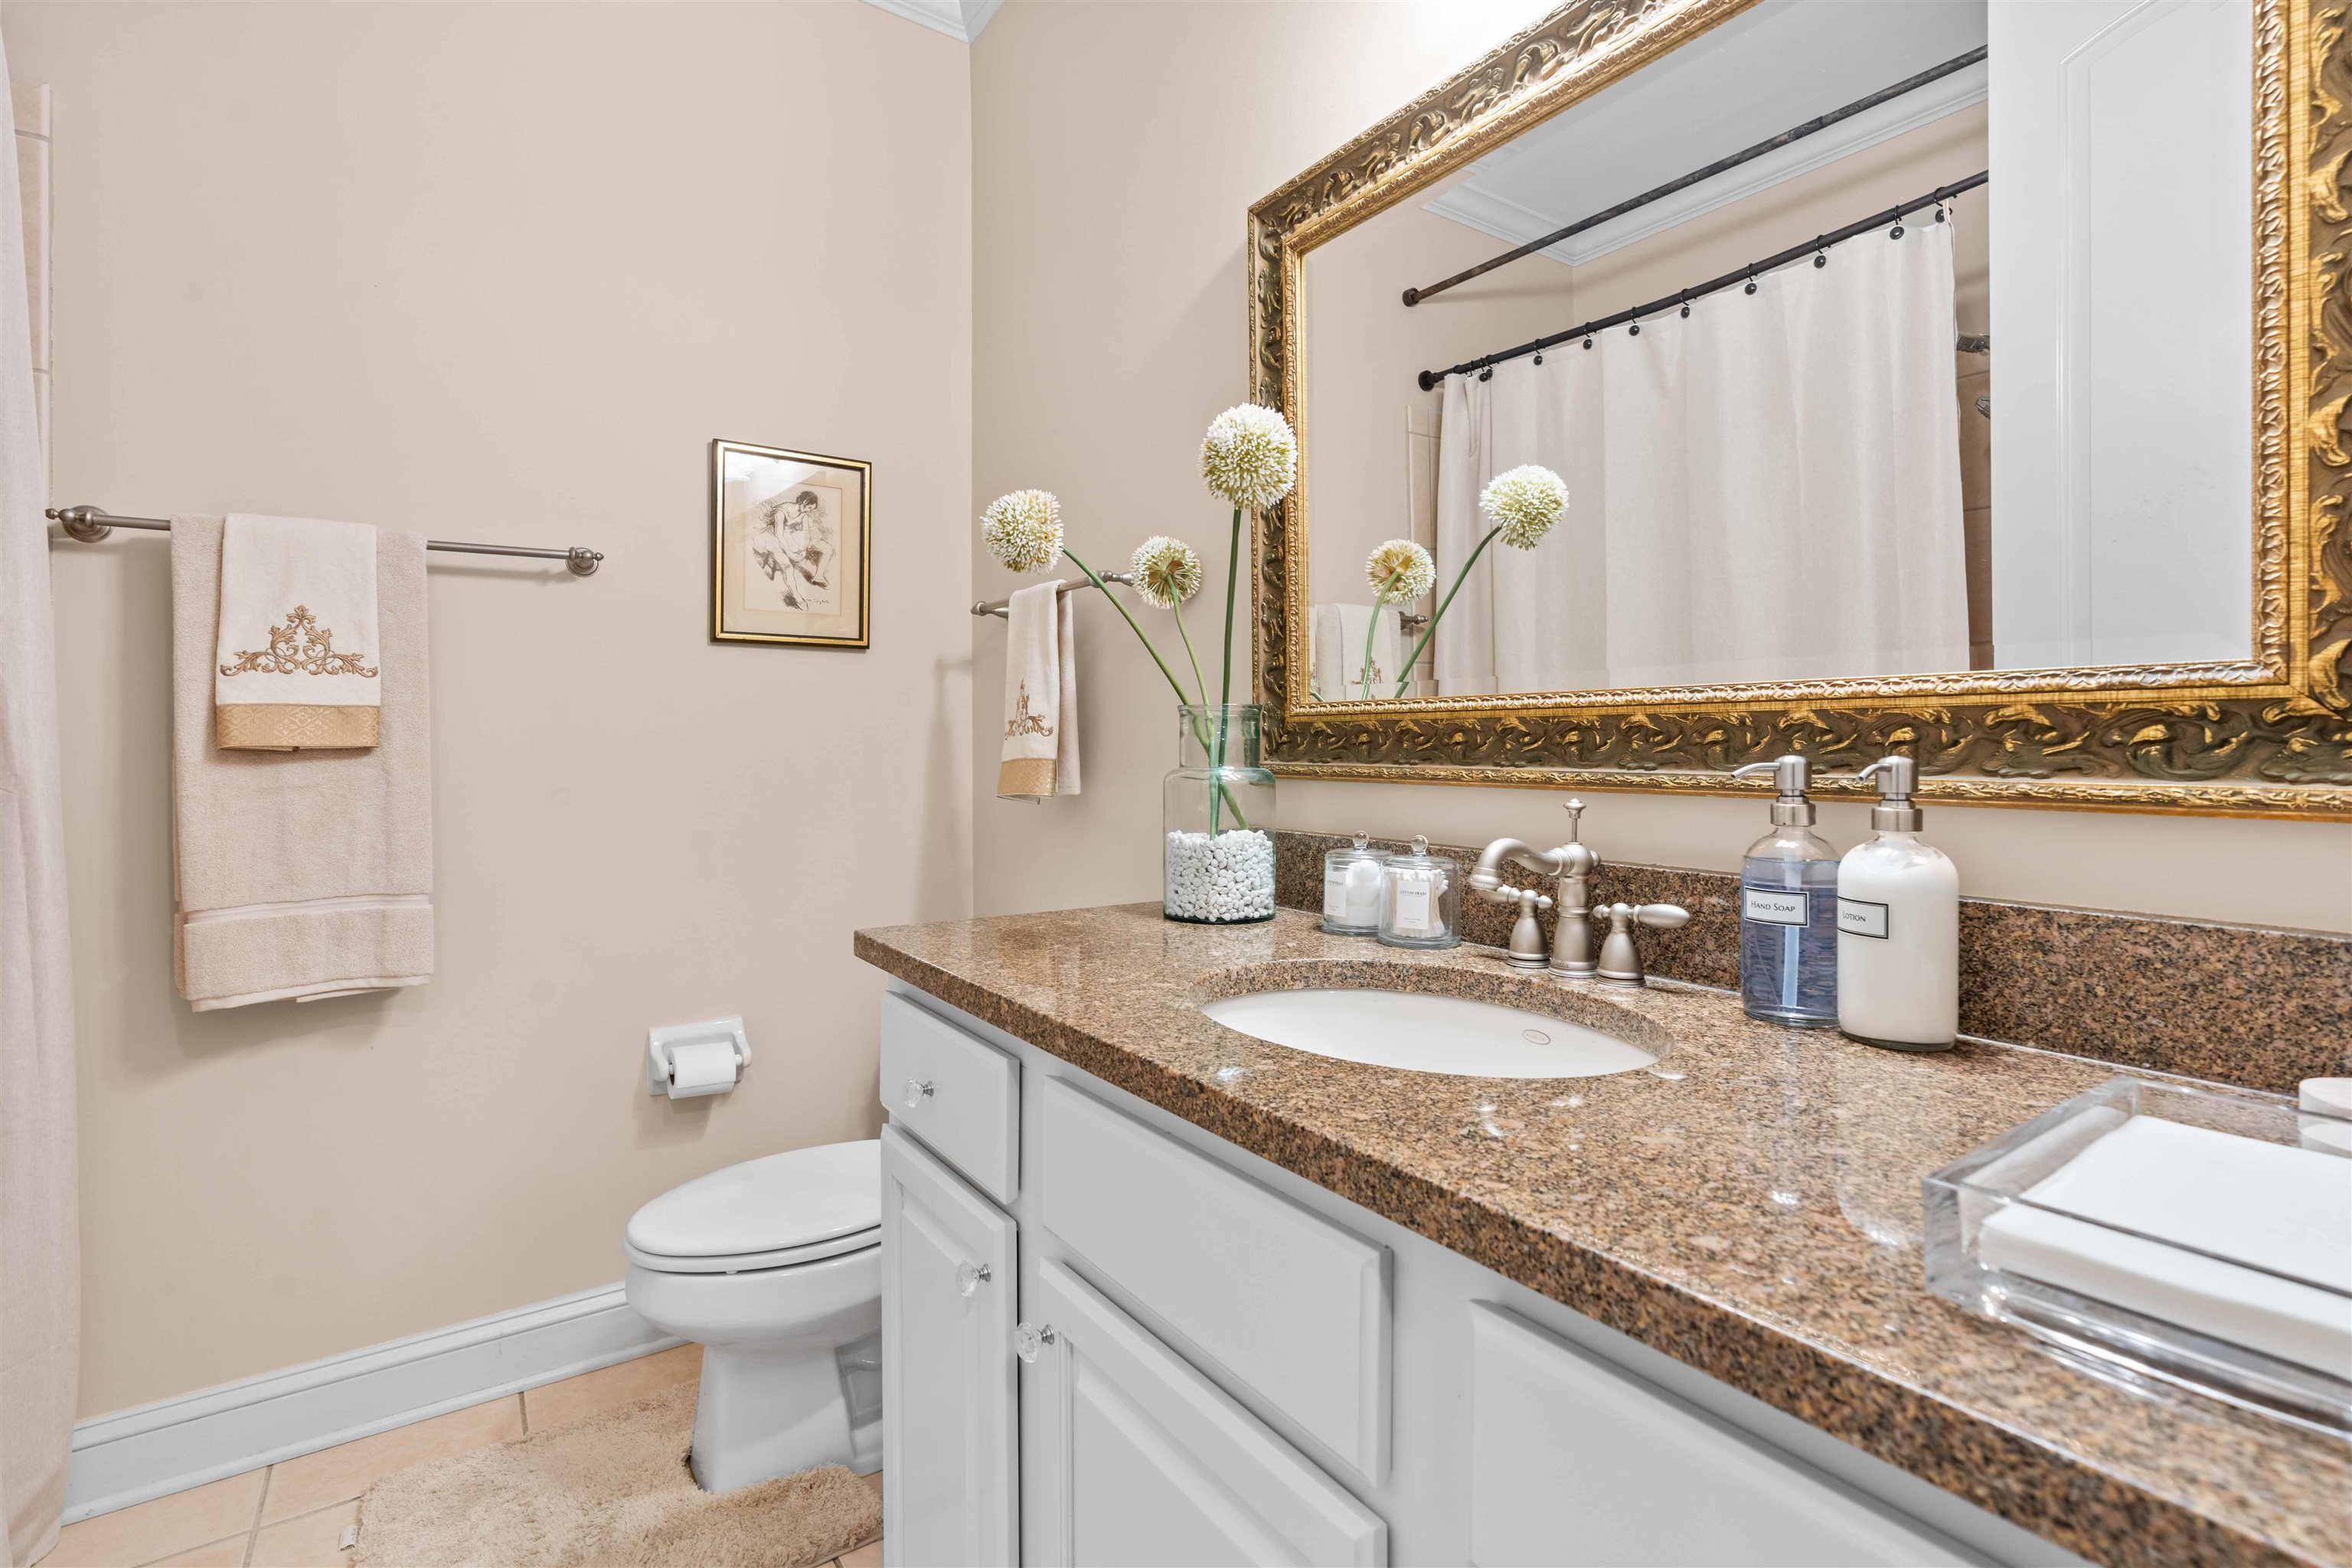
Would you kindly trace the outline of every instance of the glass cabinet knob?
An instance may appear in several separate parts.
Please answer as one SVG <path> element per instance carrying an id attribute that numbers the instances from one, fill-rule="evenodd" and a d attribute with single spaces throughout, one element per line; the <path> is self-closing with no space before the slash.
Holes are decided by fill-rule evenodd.
<path id="1" fill-rule="evenodd" d="M 923 1099 L 933 1097 L 935 1090 L 935 1084 L 929 1080 L 917 1080 L 910 1078 L 906 1081 L 902 1093 L 902 1100 L 905 1107 L 910 1110 L 916 1109 Z"/>
<path id="2" fill-rule="evenodd" d="M 1018 1325 L 1015 1331 L 1015 1352 L 1024 1363 L 1033 1363 L 1037 1361 L 1045 1347 L 1056 1342 L 1055 1331 L 1051 1325 L 1034 1325 L 1024 1322 Z"/>
<path id="3" fill-rule="evenodd" d="M 959 1263 L 956 1271 L 959 1294 L 966 1300 L 974 1296 L 979 1286 L 992 1279 L 992 1268 L 986 1264 L 976 1265 L 969 1262 Z"/>

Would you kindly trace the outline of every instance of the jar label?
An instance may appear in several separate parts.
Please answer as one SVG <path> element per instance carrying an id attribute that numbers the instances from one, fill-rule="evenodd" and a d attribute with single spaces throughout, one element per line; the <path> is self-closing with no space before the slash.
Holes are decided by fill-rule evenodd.
<path id="1" fill-rule="evenodd" d="M 1432 934 L 1430 879 L 1419 874 L 1398 877 L 1395 885 L 1392 924 L 1397 934 L 1410 936 L 1424 936 Z"/>
<path id="2" fill-rule="evenodd" d="M 1887 903 L 1853 899 L 1841 896 L 1838 900 L 1838 928 L 1841 932 L 1885 941 L 1889 936 L 1889 907 Z"/>
<path id="3" fill-rule="evenodd" d="M 1743 889 L 1742 916 L 1747 921 L 1790 926 L 1802 926 L 1808 923 L 1808 898 L 1802 890 L 1782 891 L 1748 888 Z"/>
<path id="4" fill-rule="evenodd" d="M 1347 875 L 1344 866 L 1327 865 L 1324 880 L 1323 912 L 1327 918 L 1336 921 L 1345 921 L 1347 914 Z"/>

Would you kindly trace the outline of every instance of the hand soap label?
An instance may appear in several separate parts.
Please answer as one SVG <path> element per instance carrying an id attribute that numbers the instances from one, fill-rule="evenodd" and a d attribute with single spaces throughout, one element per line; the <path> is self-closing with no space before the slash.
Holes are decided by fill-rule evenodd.
<path id="1" fill-rule="evenodd" d="M 1802 926 L 1808 923 L 1808 895 L 1801 890 L 1778 891 L 1750 887 L 1743 889 L 1742 916 L 1747 921 L 1787 926 Z"/>
<path id="2" fill-rule="evenodd" d="M 1881 940 L 1889 939 L 1889 907 L 1886 903 L 1842 897 L 1838 900 L 1838 930 L 1843 933 Z"/>

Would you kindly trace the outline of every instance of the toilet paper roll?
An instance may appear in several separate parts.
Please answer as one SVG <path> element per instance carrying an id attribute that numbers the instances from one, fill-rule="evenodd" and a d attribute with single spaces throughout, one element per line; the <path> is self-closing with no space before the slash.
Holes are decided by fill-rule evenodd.
<path id="1" fill-rule="evenodd" d="M 672 1067 L 667 1094 L 674 1100 L 723 1093 L 732 1089 L 737 1081 L 737 1063 L 733 1044 L 726 1040 L 677 1045 L 670 1049 Z"/>

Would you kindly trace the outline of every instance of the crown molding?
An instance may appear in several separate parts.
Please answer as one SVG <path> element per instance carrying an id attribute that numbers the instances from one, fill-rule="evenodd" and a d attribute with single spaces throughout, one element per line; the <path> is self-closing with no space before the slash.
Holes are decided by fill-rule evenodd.
<path id="1" fill-rule="evenodd" d="M 868 5 L 968 44 L 975 41 L 1004 0 L 865 0 Z"/>

